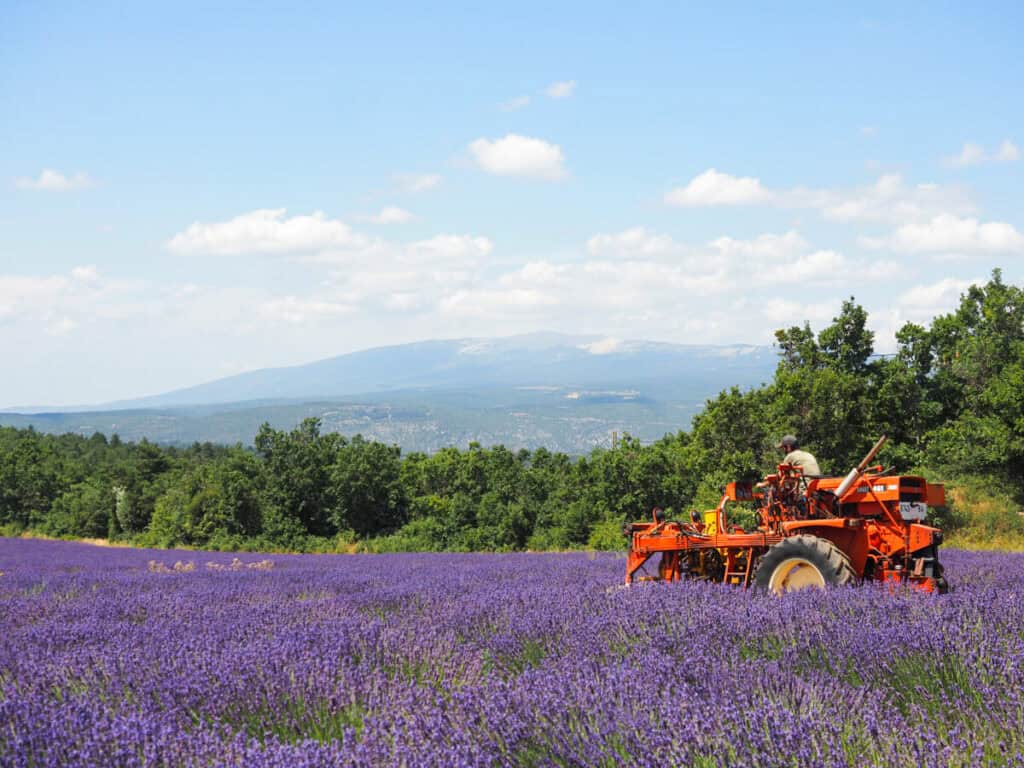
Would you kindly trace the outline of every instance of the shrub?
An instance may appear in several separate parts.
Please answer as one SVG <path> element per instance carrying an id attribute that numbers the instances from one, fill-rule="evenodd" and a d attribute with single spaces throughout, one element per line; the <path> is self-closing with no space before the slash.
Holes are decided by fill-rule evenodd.
<path id="1" fill-rule="evenodd" d="M 588 548 L 596 550 L 616 551 L 625 549 L 627 545 L 627 540 L 622 531 L 622 521 L 610 520 L 599 521 L 591 531 L 588 541 Z"/>

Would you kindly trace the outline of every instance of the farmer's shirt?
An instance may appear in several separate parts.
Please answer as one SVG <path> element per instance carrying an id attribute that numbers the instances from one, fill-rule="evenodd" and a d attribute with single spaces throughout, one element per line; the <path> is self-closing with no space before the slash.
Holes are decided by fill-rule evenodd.
<path id="1" fill-rule="evenodd" d="M 821 472 L 814 456 L 808 452 L 800 450 L 794 450 L 787 454 L 784 459 L 784 463 L 802 468 L 803 472 L 805 476 L 816 475 L 821 475 Z"/>

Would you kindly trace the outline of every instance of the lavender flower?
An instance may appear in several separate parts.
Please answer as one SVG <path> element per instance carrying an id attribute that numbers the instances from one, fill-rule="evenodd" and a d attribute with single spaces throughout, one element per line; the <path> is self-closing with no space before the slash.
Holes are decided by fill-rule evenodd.
<path id="1" fill-rule="evenodd" d="M 617 590 L 624 562 L 617 555 L 428 555 L 274 556 L 108 549 L 68 543 L 0 539 L 0 766 L 438 766 L 933 766 L 1024 765 L 1024 555 L 948 551 L 943 559 L 956 590 L 942 597 L 875 587 L 771 596 L 703 582 L 644 584 Z"/>

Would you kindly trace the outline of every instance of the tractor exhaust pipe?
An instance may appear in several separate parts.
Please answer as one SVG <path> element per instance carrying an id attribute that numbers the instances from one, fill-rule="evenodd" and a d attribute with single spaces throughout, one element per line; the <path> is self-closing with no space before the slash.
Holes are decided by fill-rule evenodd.
<path id="1" fill-rule="evenodd" d="M 841 500 L 844 496 L 863 474 L 870 462 L 880 450 L 887 440 L 887 436 L 883 434 L 868 453 L 857 466 L 846 477 L 837 489 L 835 493 L 836 497 Z"/>

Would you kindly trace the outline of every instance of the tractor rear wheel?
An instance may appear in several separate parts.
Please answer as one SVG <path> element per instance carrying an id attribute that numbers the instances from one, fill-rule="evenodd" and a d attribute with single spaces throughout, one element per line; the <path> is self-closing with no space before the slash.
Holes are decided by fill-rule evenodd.
<path id="1" fill-rule="evenodd" d="M 807 588 L 822 588 L 856 583 L 856 575 L 846 555 L 828 539 L 805 534 L 787 538 L 771 547 L 761 558 L 753 575 L 753 585 L 758 588 L 767 589 L 777 594 Z"/>

